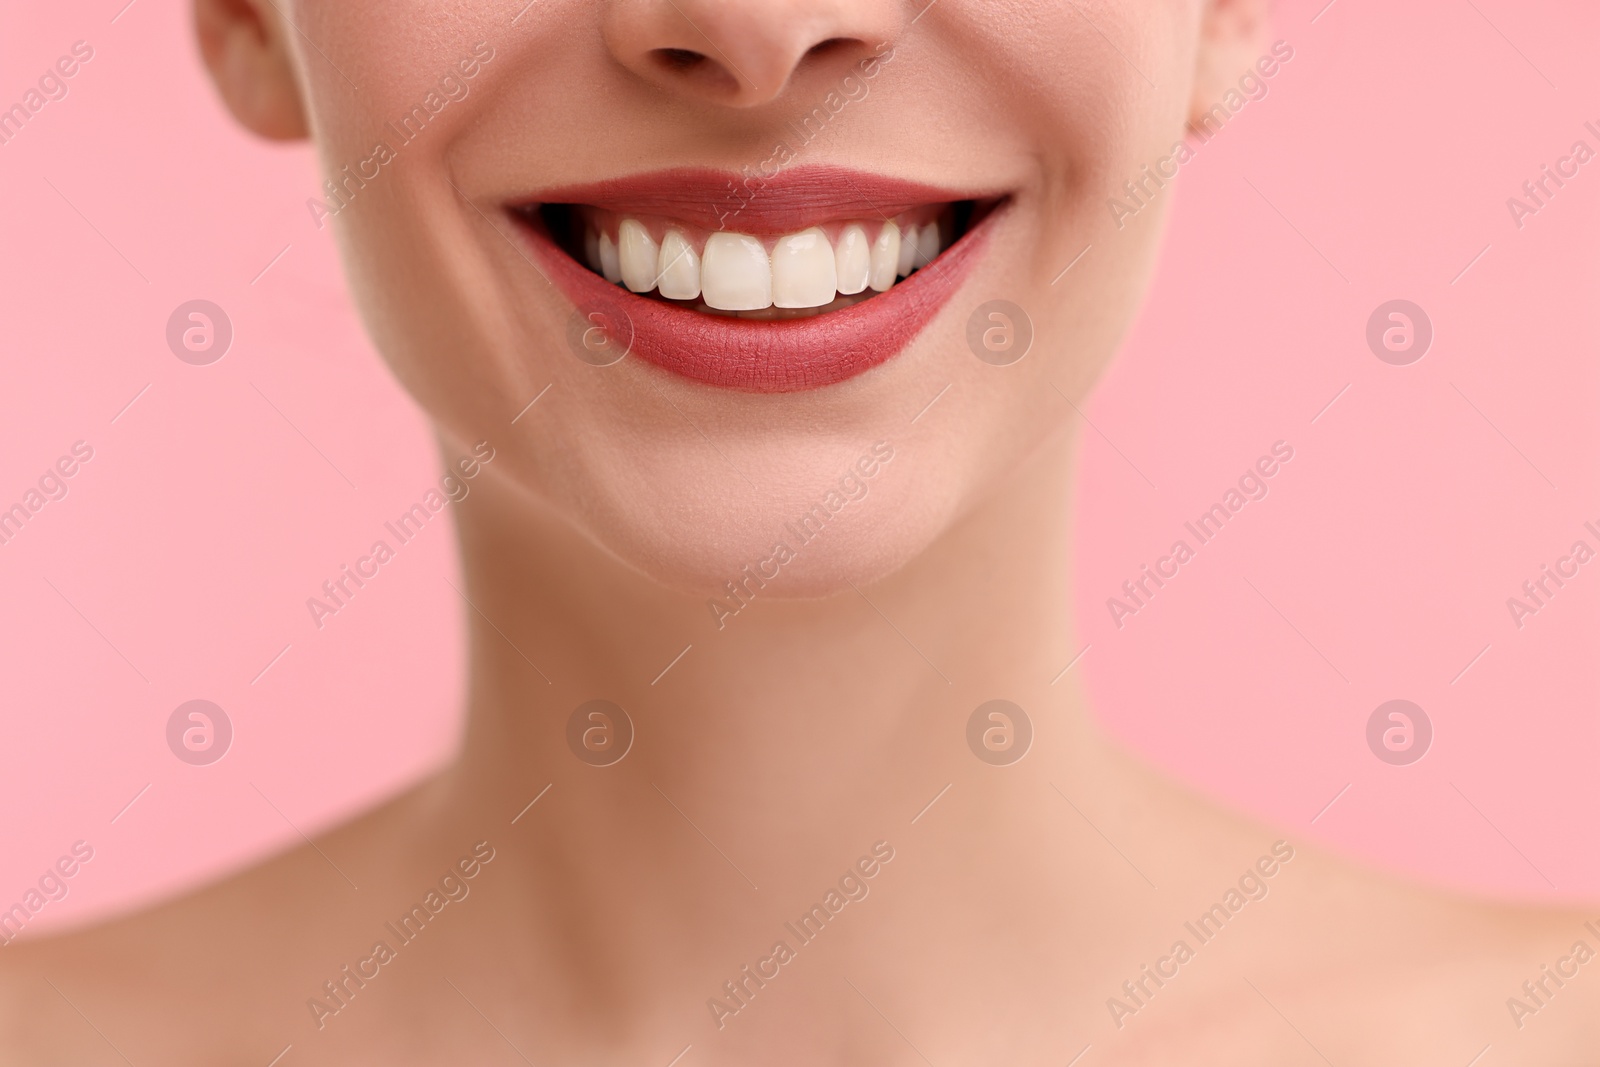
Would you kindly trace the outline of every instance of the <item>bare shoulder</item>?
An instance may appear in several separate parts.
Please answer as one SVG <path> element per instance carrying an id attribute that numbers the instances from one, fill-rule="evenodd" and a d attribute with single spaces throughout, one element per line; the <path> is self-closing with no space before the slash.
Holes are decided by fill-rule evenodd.
<path id="1" fill-rule="evenodd" d="M 1275 1062 L 1318 1052 L 1331 1062 L 1468 1062 L 1488 1047 L 1496 1064 L 1594 1063 L 1600 1052 L 1600 899 L 1559 904 L 1498 899 L 1419 882 L 1327 850 L 1287 828 L 1274 828 L 1218 806 L 1173 781 L 1152 776 L 1139 784 L 1139 797 L 1153 827 L 1143 847 L 1171 858 L 1185 873 L 1167 929 L 1193 967 L 1171 954 L 1153 962 L 1165 984 L 1135 978 L 1116 1012 L 1123 1037 L 1142 1027 L 1131 1062 L 1157 1048 L 1153 1062 L 1232 1063 Z"/>
<path id="2" fill-rule="evenodd" d="M 1337 1062 L 1422 1054 L 1428 1050 L 1460 1052 L 1462 1064 L 1491 1047 L 1499 1064 L 1561 1064 L 1600 1050 L 1600 899 L 1591 907 L 1506 901 L 1415 883 L 1305 845 L 1297 847 L 1255 934 L 1260 952 L 1248 996 L 1264 1020 L 1318 1034 L 1317 1049 Z"/>
<path id="3" fill-rule="evenodd" d="M 330 944 L 338 947 L 342 933 L 364 922 L 372 905 L 354 890 L 360 879 L 372 886 L 391 879 L 394 836 L 414 817 L 425 785 L 323 835 L 222 880 L 138 911 L 67 934 L 15 942 L 0 950 L 0 1062 L 85 1067 L 167 1060 L 268 1063 L 284 1046 L 283 1035 L 302 1023 L 303 999 L 325 978 Z"/>
<path id="4" fill-rule="evenodd" d="M 0 952 L 0 1061 L 39 1064 L 126 1064 L 135 1054 L 131 1046 L 149 1047 L 149 1020 L 174 1021 L 170 1006 L 188 1001 L 200 1014 L 232 1016 L 237 1024 L 248 1025 L 250 998 L 272 984 L 281 960 L 293 956 L 309 930 L 285 922 L 316 877 L 300 853 L 312 851 L 304 847 L 182 897 L 71 933 L 15 943 Z"/>

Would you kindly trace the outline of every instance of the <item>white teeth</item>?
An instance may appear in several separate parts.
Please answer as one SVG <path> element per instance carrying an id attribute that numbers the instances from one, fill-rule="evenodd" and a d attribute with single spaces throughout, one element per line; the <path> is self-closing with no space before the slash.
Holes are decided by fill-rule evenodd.
<path id="1" fill-rule="evenodd" d="M 661 296 L 672 299 L 693 299 L 701 295 L 701 259 L 679 230 L 669 230 L 664 237 L 660 249 L 657 267 L 659 292 Z"/>
<path id="2" fill-rule="evenodd" d="M 748 235 L 724 232 L 710 234 L 706 242 L 701 267 L 702 296 L 708 306 L 715 309 L 734 311 L 763 309 L 772 306 L 773 273 L 762 241 Z"/>
<path id="3" fill-rule="evenodd" d="M 869 284 L 874 291 L 881 292 L 890 289 L 896 280 L 902 244 L 900 230 L 896 223 L 890 221 L 885 223 L 871 249 L 870 255 Z"/>
<path id="4" fill-rule="evenodd" d="M 853 224 L 843 230 L 835 247 L 835 269 L 837 277 L 837 291 L 842 295 L 853 295 L 867 288 L 869 279 L 870 259 L 869 247 L 863 227 Z"/>
<path id="5" fill-rule="evenodd" d="M 908 276 L 914 268 L 919 239 L 919 230 L 914 224 L 903 233 L 900 244 L 896 270 L 899 277 Z"/>
<path id="6" fill-rule="evenodd" d="M 608 282 L 615 284 L 623 280 L 617 248 L 609 234 L 601 234 L 598 243 L 598 254 L 601 272 Z"/>
<path id="7" fill-rule="evenodd" d="M 939 254 L 939 239 L 937 222 L 929 222 L 916 231 L 915 249 L 912 264 L 913 268 L 919 268 L 927 266 Z"/>
<path id="8" fill-rule="evenodd" d="M 778 241 L 772 253 L 772 304 L 781 308 L 811 308 L 828 304 L 834 299 L 838 284 L 834 250 L 825 233 L 820 228 L 814 227 L 800 233 L 786 236 Z"/>
<path id="9" fill-rule="evenodd" d="M 614 236 L 599 229 L 585 229 L 581 254 L 592 270 L 638 294 L 658 290 L 662 297 L 674 300 L 702 299 L 707 307 L 720 311 L 752 312 L 775 308 L 799 312 L 833 305 L 837 297 L 854 297 L 867 291 L 886 292 L 900 279 L 930 264 L 941 252 L 941 222 L 936 219 L 917 225 L 885 221 L 872 241 L 863 223 L 840 224 L 834 241 L 820 225 L 774 239 L 724 231 L 709 233 L 698 255 L 689 232 L 668 224 L 659 245 L 639 218 L 622 218 Z"/>
<path id="10" fill-rule="evenodd" d="M 624 219 L 620 226 L 618 244 L 622 279 L 627 288 L 635 292 L 646 292 L 656 287 L 658 247 L 642 223 L 632 219 Z"/>

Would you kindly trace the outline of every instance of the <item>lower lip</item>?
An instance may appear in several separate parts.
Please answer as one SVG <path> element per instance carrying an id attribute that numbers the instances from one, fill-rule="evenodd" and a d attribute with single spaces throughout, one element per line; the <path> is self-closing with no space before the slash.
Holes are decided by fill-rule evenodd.
<path id="1" fill-rule="evenodd" d="M 800 319 L 761 321 L 714 315 L 643 297 L 610 283 L 577 262 L 556 244 L 542 223 L 529 222 L 515 210 L 509 214 L 525 232 L 549 277 L 580 310 L 602 309 L 632 328 L 631 354 L 664 369 L 702 383 L 755 393 L 780 393 L 816 389 L 847 380 L 887 361 L 903 350 L 954 295 L 980 257 L 999 209 L 989 212 L 929 265 L 898 281 L 889 290 L 839 310 Z"/>

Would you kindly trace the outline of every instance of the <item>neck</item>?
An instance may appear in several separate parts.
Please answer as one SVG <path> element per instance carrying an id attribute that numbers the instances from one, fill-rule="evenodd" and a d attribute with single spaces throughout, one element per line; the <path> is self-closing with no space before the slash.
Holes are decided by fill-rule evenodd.
<path id="1" fill-rule="evenodd" d="M 703 597 L 668 590 L 622 564 L 505 486 L 485 480 L 459 513 L 471 634 L 469 723 L 461 758 L 445 784 L 458 815 L 469 809 L 518 847 L 503 849 L 539 903 L 523 929 L 568 970 L 601 981 L 594 960 L 615 958 L 630 941 L 715 969 L 761 948 L 877 840 L 905 853 L 916 837 L 938 841 L 943 860 L 995 852 L 997 833 L 1020 851 L 1031 832 L 1059 833 L 1061 812 L 1042 805 L 1040 790 L 1093 766 L 1095 740 L 1083 721 L 1074 671 L 1060 674 L 1078 652 L 1071 623 L 1070 550 L 1073 442 L 1064 435 L 1046 445 L 915 561 L 883 580 L 814 600 L 785 600 L 778 582 L 718 630 Z M 968 749 L 967 724 L 977 706 L 1000 697 L 1023 707 L 1036 732 L 1032 749 L 1017 767 L 987 766 Z M 625 758 L 610 766 L 586 766 L 568 746 L 568 721 L 577 707 L 599 698 L 624 708 L 635 734 Z M 677 970 L 642 967 L 633 959 L 640 999 Z M 552 789 L 511 828 L 505 824 L 549 784 Z M 630 999 L 625 990 L 607 988 L 613 1003 Z M 917 817 L 948 783 L 951 793 Z M 941 881 L 959 893 L 962 877 Z"/>

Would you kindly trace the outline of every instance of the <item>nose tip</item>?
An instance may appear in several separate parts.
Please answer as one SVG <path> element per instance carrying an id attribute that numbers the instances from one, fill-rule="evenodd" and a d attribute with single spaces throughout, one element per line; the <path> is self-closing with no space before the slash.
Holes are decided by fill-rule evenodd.
<path id="1" fill-rule="evenodd" d="M 798 74 L 810 68 L 841 67 L 892 43 L 902 23 L 897 5 L 883 0 L 634 0 L 609 6 L 604 27 L 606 43 L 619 62 L 635 74 L 669 93 L 734 108 L 756 107 L 777 99 Z"/>

